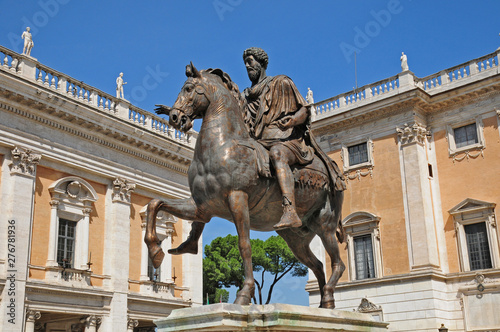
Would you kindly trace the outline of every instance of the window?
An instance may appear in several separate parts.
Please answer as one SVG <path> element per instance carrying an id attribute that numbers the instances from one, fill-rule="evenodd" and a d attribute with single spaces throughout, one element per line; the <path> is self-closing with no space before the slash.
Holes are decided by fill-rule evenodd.
<path id="1" fill-rule="evenodd" d="M 342 221 L 347 237 L 348 261 L 348 271 L 350 280 L 359 280 L 382 277 L 382 260 L 380 242 L 380 235 L 379 226 L 380 218 L 368 212 L 357 212 L 348 216 Z"/>
<path id="2" fill-rule="evenodd" d="M 371 278 L 375 277 L 372 240 L 371 233 L 366 235 L 354 237 L 355 266 L 356 268 L 356 280 Z"/>
<path id="3" fill-rule="evenodd" d="M 154 269 L 152 262 L 148 254 L 148 249 L 144 241 L 142 241 L 141 256 L 141 271 L 140 280 L 148 287 L 149 281 L 155 281 L 165 283 L 172 282 L 173 278 L 172 271 L 172 255 L 166 254 L 171 247 L 172 243 L 172 237 L 175 231 L 174 225 L 177 221 L 173 216 L 160 210 L 157 215 L 156 224 L 156 232 L 159 238 L 161 247 L 165 255 L 164 260 L 159 268 Z M 141 209 L 140 213 L 142 220 L 142 238 L 144 238 L 146 231 L 146 217 L 147 205 Z M 145 289 L 141 284 L 141 289 Z"/>
<path id="4" fill-rule="evenodd" d="M 465 146 L 472 145 L 478 143 L 477 128 L 475 123 L 474 123 L 460 127 L 454 129 L 454 135 L 456 148 L 460 148 Z"/>
<path id="5" fill-rule="evenodd" d="M 468 198 L 463 201 L 449 211 L 453 218 L 455 225 L 455 229 L 457 236 L 460 263 L 462 271 L 469 271 L 496 268 L 500 267 L 500 257 L 498 241 L 498 235 L 496 227 L 496 220 L 494 210 L 496 204 Z"/>
<path id="6" fill-rule="evenodd" d="M 57 261 L 58 265 L 67 268 L 73 268 L 74 259 L 75 239 L 76 222 L 71 221 L 63 219 L 59 219 L 59 224 L 58 241 L 57 248 Z"/>
<path id="7" fill-rule="evenodd" d="M 343 162 L 343 170 L 346 176 L 346 180 L 351 180 L 357 178 L 359 179 L 363 176 L 372 175 L 374 165 L 373 156 L 373 142 L 369 139 L 361 142 L 354 142 L 350 145 L 342 145 L 341 153 L 341 157 Z M 363 168 L 365 170 L 359 170 Z"/>
<path id="8" fill-rule="evenodd" d="M 367 142 L 348 147 L 349 163 L 350 166 L 352 166 L 368 162 L 368 155 Z"/>
<path id="9" fill-rule="evenodd" d="M 469 255 L 470 270 L 487 269 L 492 267 L 486 225 L 484 222 L 476 223 L 477 224 L 464 225 L 464 230 L 466 237 L 467 248 Z"/>
<path id="10" fill-rule="evenodd" d="M 483 125 L 482 120 L 479 116 L 474 122 L 462 123 L 447 126 L 447 136 L 449 147 L 449 154 L 454 158 L 452 159 L 460 161 L 466 158 L 476 158 L 481 155 L 484 148 Z M 480 152 L 472 153 L 469 150 L 480 150 Z M 457 155 L 466 154 L 463 156 L 458 157 Z"/>
<path id="11" fill-rule="evenodd" d="M 87 181 L 77 177 L 66 177 L 52 183 L 48 188 L 52 199 L 50 202 L 51 208 L 51 215 L 48 245 L 49 247 L 46 266 L 52 268 L 51 272 L 57 273 L 58 267 L 70 267 L 76 269 L 86 270 L 90 267 L 87 265 L 89 258 L 89 232 L 90 216 L 92 209 L 93 202 L 97 201 L 97 194 Z"/>

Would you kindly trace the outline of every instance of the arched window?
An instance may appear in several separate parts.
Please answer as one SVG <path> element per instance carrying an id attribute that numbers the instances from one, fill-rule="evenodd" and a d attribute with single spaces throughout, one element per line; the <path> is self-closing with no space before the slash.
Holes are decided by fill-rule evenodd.
<path id="1" fill-rule="evenodd" d="M 350 280 L 359 280 L 373 278 L 378 278 L 382 276 L 382 260 L 380 244 L 380 236 L 379 227 L 380 217 L 367 212 L 355 212 L 346 217 L 342 222 L 347 236 L 348 259 L 349 273 Z"/>
<path id="2" fill-rule="evenodd" d="M 77 177 L 66 177 L 55 182 L 49 186 L 49 191 L 51 195 L 51 214 L 49 240 L 49 249 L 47 262 L 47 266 L 55 267 L 60 266 L 64 268 L 84 269 L 88 269 L 89 233 L 90 214 L 92 211 L 92 204 L 97 200 L 97 196 L 96 192 L 89 183 L 82 179 Z"/>

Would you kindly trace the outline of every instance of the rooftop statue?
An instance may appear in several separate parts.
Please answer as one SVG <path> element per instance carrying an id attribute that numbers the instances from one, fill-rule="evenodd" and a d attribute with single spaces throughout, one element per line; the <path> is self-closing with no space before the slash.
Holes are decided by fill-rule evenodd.
<path id="1" fill-rule="evenodd" d="M 259 48 L 251 48 L 244 51 L 243 58 L 252 85 L 241 94 L 236 84 L 221 69 L 210 69 L 199 71 L 191 64 L 186 67 L 187 79 L 173 107 L 158 105 L 157 114 L 168 114 L 170 124 L 180 130 L 186 132 L 191 129 L 193 120 L 197 118 L 203 119 L 188 176 L 189 184 L 192 196 L 188 199 L 152 200 L 147 207 L 147 226 L 145 240 L 154 266 L 158 268 L 164 256 L 158 243 L 155 222 L 158 211 L 163 210 L 180 218 L 194 221 L 189 237 L 177 248 L 170 250 L 171 254 L 197 253 L 199 240 L 205 224 L 216 216 L 232 221 L 236 226 L 239 237 L 239 248 L 244 264 L 245 280 L 243 288 L 238 292 L 235 304 L 249 305 L 254 293 L 254 284 L 249 233 L 250 229 L 261 231 L 275 231 L 283 237 L 296 257 L 313 271 L 318 281 L 322 298 L 321 307 L 334 308 L 333 290 L 345 268 L 340 258 L 336 234 L 341 243 L 344 235 L 340 222 L 343 197 L 344 181 L 337 166 L 318 146 L 309 128 L 310 108 L 289 77 L 282 75 L 272 77 L 266 75 L 268 60 L 267 54 Z M 327 283 L 322 264 L 311 251 L 309 245 L 316 234 L 320 237 L 331 260 L 332 274 Z"/>
<path id="2" fill-rule="evenodd" d="M 32 35 L 30 32 L 30 27 L 27 27 L 26 29 L 21 36 L 24 41 L 23 54 L 30 56 L 32 48 L 34 45 L 34 43 L 32 39 Z"/>
<path id="3" fill-rule="evenodd" d="M 121 72 L 117 78 L 116 81 L 116 97 L 124 99 L 124 92 L 123 85 L 127 84 L 128 83 L 123 81 L 123 75 L 125 75 Z"/>
<path id="4" fill-rule="evenodd" d="M 313 92 L 308 86 L 308 91 L 306 96 L 306 100 L 308 104 L 314 104 Z"/>
<path id="5" fill-rule="evenodd" d="M 407 62 L 407 58 L 406 53 L 405 55 L 403 51 L 402 54 L 400 58 L 401 64 L 401 68 L 403 72 L 409 70 L 409 67 Z"/>

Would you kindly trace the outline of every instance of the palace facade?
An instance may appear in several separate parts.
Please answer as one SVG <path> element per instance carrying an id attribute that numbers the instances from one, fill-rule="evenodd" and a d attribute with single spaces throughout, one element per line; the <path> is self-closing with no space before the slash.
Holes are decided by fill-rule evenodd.
<path id="1" fill-rule="evenodd" d="M 32 57 L 18 54 L 0 45 L 0 216 L 0 313 L 0 331 L 154 331 L 153 320 L 166 316 L 174 309 L 202 304 L 202 255 L 167 256 L 158 271 L 152 268 L 143 239 L 145 232 L 145 207 L 152 198 L 185 198 L 190 196 L 187 184 L 187 170 L 192 157 L 197 133 L 182 134 L 170 127 L 165 120 L 49 67 L 45 66 Z M 157 222 L 157 230 L 164 251 L 181 243 L 190 229 L 190 223 L 167 214 L 159 214 Z"/>
<path id="2" fill-rule="evenodd" d="M 500 50 L 420 79 L 408 70 L 386 79 L 314 104 L 315 116 L 313 127 L 321 146 L 343 170 L 347 183 L 343 208 L 343 226 L 346 232 L 346 242 L 339 247 L 346 269 L 335 291 L 337 309 L 367 312 L 388 323 L 390 331 L 437 331 L 442 324 L 451 331 L 500 331 L 500 260 L 499 231 L 496 216 L 500 202 L 500 77 L 499 72 Z M 318 285 L 311 272 L 308 287 L 311 307 L 319 304 Z M 331 270 L 330 262 L 319 243 L 315 242 L 315 250 L 323 260 L 328 274 Z"/>

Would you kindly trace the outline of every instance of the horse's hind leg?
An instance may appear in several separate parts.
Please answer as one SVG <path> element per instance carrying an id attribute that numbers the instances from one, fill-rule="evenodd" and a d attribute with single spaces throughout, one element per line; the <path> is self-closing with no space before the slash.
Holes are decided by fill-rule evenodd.
<path id="1" fill-rule="evenodd" d="M 310 248 L 310 243 L 316 234 L 311 232 L 306 235 L 302 236 L 298 234 L 293 230 L 289 229 L 277 231 L 277 232 L 287 243 L 289 247 L 297 259 L 302 263 L 312 270 L 317 280 L 322 300 L 324 296 L 325 276 L 322 263 L 313 253 Z"/>
<path id="2" fill-rule="evenodd" d="M 340 257 L 339 248 L 337 240 L 335 237 L 336 233 L 336 223 L 330 223 L 321 227 L 322 231 L 318 234 L 322 241 L 326 251 L 329 255 L 331 260 L 331 265 L 332 273 L 327 283 L 324 287 L 324 296 L 322 300 L 322 308 L 335 308 L 334 295 L 334 289 L 343 273 L 345 269 L 345 266 Z"/>

